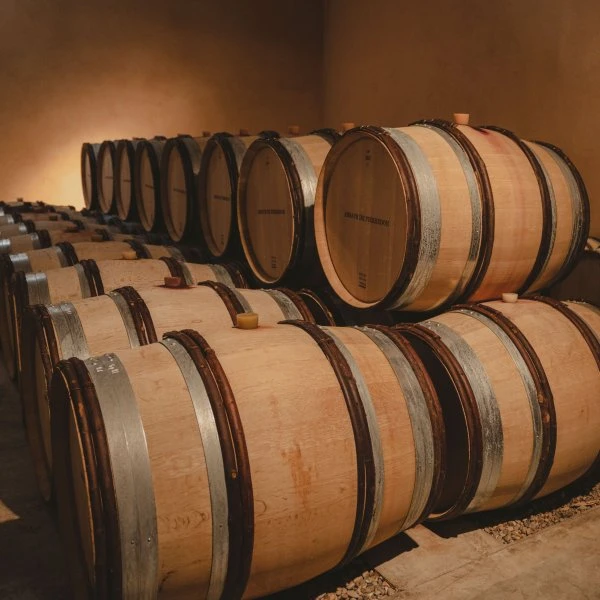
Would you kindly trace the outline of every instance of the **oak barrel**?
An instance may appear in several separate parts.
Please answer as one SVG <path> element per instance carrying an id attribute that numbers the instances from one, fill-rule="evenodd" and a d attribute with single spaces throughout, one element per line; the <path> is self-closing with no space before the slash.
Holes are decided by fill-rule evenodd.
<path id="1" fill-rule="evenodd" d="M 440 499 L 433 509 L 438 518 L 448 518 L 471 512 L 505 507 L 547 495 L 569 484 L 585 473 L 597 459 L 600 447 L 600 321 L 597 308 L 587 305 L 572 306 L 548 298 L 539 297 L 510 303 L 500 301 L 460 305 L 437 317 L 412 326 L 399 326 L 395 329 L 409 340 L 425 365 L 439 396 L 446 429 L 446 474 Z"/>
<path id="2" fill-rule="evenodd" d="M 112 234 L 105 230 L 94 231 L 92 230 L 85 230 L 73 232 L 65 231 L 50 231 L 41 229 L 34 232 L 21 234 L 10 238 L 0 239 L 0 255 L 18 253 L 43 248 L 47 248 L 61 242 L 67 242 L 94 241 L 102 239 L 112 239 Z"/>
<path id="3" fill-rule="evenodd" d="M 196 181 L 200 168 L 202 153 L 211 136 L 194 137 L 187 135 L 180 135 L 167 141 L 161 161 L 161 198 L 164 221 L 166 229 L 172 240 L 178 242 L 198 230 L 197 222 L 196 197 Z"/>
<path id="4" fill-rule="evenodd" d="M 538 291 L 569 271 L 583 247 L 589 227 L 589 203 L 585 186 L 577 169 L 559 148 L 542 143 L 524 142 L 510 132 L 493 127 L 478 128 L 438 121 L 423 121 L 404 128 L 361 127 L 348 131 L 332 148 L 324 164 L 316 196 L 315 225 L 318 252 L 330 285 L 345 302 L 362 308 L 380 305 L 397 310 L 423 311 L 440 309 L 457 301 L 495 299 L 505 292 Z"/>
<path id="5" fill-rule="evenodd" d="M 249 290 L 232 288 L 215 281 L 207 281 L 198 286 L 173 289 L 163 286 L 126 287 L 115 290 L 106 295 L 70 302 L 30 307 L 24 314 L 22 330 L 23 337 L 21 391 L 25 422 L 40 489 L 45 499 L 50 500 L 51 481 L 50 417 L 47 392 L 53 369 L 59 360 L 74 357 L 84 359 L 107 352 L 114 352 L 155 342 L 174 329 L 193 328 L 205 336 L 235 325 L 238 314 L 253 312 L 258 314 L 260 327 L 268 327 L 287 319 L 300 319 L 314 322 L 311 313 L 299 296 L 288 290 Z M 75 337 L 68 332 L 78 332 Z"/>
<path id="6" fill-rule="evenodd" d="M 161 193 L 160 174 L 160 162 L 165 144 L 166 138 L 157 137 L 152 139 L 139 141 L 135 149 L 135 158 L 133 174 L 134 189 L 137 212 L 141 224 L 145 231 L 155 231 L 163 229 L 164 224 L 160 198 Z"/>
<path id="7" fill-rule="evenodd" d="M 136 181 L 134 175 L 136 149 L 141 139 L 136 139 L 130 140 L 124 139 L 117 142 L 115 150 L 114 170 L 115 184 L 115 197 L 116 213 L 119 218 L 123 220 L 138 220 L 138 215 L 136 197 Z"/>
<path id="8" fill-rule="evenodd" d="M 18 272 L 13 275 L 11 285 L 6 287 L 8 295 L 7 310 L 9 318 L 3 320 L 11 330 L 7 340 L 14 350 L 9 355 L 16 365 L 15 376 L 20 370 L 21 330 L 21 319 L 24 308 L 31 304 L 49 304 L 100 295 L 125 285 L 162 285 L 165 277 L 178 277 L 185 282 L 192 284 L 207 280 L 217 280 L 232 286 L 246 287 L 245 279 L 236 265 L 212 265 L 188 263 L 181 262 L 179 252 L 176 258 L 167 255 L 159 259 L 129 260 L 84 260 L 72 266 L 35 273 Z M 167 247 L 169 251 L 178 252 L 175 248 Z"/>
<path id="9" fill-rule="evenodd" d="M 254 274 L 263 284 L 272 285 L 283 284 L 313 286 L 323 280 L 315 243 L 313 223 L 314 196 L 319 172 L 332 143 L 331 135 L 315 132 L 310 135 L 291 138 L 258 139 L 248 148 L 241 165 L 238 187 L 237 208 L 238 226 L 245 256 Z"/>
<path id="10" fill-rule="evenodd" d="M 234 136 L 226 132 L 214 134 L 207 142 L 202 153 L 201 164 L 198 175 L 197 190 L 197 203 L 201 233 L 207 249 L 213 258 L 233 257 L 241 255 L 242 251 L 237 222 L 236 198 L 237 194 L 239 172 L 243 158 L 249 146 L 260 137 L 279 137 L 276 132 L 265 132 L 256 136 Z"/>
<path id="11" fill-rule="evenodd" d="M 3 317 L 0 326 L 2 351 L 9 374 L 13 378 L 17 376 L 20 366 L 19 358 L 14 349 L 19 347 L 13 337 L 18 334 L 18 327 L 15 320 L 19 315 L 11 310 L 11 290 L 10 283 L 14 273 L 20 272 L 33 274 L 47 271 L 71 266 L 83 260 L 92 258 L 101 260 L 118 259 L 126 255 L 132 258 L 159 258 L 163 256 L 173 257 L 180 261 L 185 259 L 177 248 L 172 247 L 147 245 L 131 239 L 123 242 L 83 242 L 72 244 L 65 242 L 50 247 L 17 254 L 0 256 L 0 313 Z"/>
<path id="12" fill-rule="evenodd" d="M 403 313 L 375 308 L 367 309 L 359 309 L 341 302 L 332 290 L 328 288 L 321 288 L 317 290 L 304 288 L 296 292 L 308 306 L 318 325 L 354 326 L 372 324 L 391 326 L 403 322 L 414 322 L 422 319 L 423 315 L 419 313 Z"/>
<path id="13" fill-rule="evenodd" d="M 97 168 L 98 161 L 97 161 L 100 144 L 96 143 L 83 143 L 81 151 L 81 173 L 83 194 L 85 207 L 89 209 L 95 209 L 99 208 Z"/>
<path id="14" fill-rule="evenodd" d="M 441 471 L 443 434 L 438 407 L 430 382 L 415 352 L 389 329 L 322 328 L 299 320 L 284 325 L 245 330 L 227 327 L 205 337 L 192 330 L 170 333 L 163 342 L 84 360 L 73 358 L 59 363 L 51 388 L 52 440 L 59 521 L 67 549 L 70 569 L 83 579 L 77 598 L 177 598 L 187 595 L 203 598 L 254 598 L 292 586 L 349 561 L 362 552 L 423 519 L 435 498 Z"/>
<path id="15" fill-rule="evenodd" d="M 107 214 L 116 214 L 115 195 L 116 180 L 115 179 L 115 167 L 116 149 L 115 142 L 110 140 L 106 140 L 101 143 L 98 151 L 97 160 L 98 203 L 98 206 L 102 213 Z"/>

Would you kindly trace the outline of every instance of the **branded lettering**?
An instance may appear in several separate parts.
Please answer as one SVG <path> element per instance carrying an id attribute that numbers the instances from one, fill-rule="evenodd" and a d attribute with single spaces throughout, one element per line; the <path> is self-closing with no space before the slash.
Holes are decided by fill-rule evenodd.
<path id="1" fill-rule="evenodd" d="M 384 226 L 389 227 L 390 223 L 390 219 L 384 219 L 373 217 L 368 215 L 364 215 L 360 213 L 346 211 L 344 214 L 344 217 L 361 222 L 366 222 L 371 224 Z"/>

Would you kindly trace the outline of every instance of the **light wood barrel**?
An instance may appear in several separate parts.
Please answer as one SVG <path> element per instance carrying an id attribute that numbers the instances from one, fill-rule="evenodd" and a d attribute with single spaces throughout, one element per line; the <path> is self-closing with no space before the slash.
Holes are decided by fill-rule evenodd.
<path id="1" fill-rule="evenodd" d="M 100 144 L 96 143 L 83 143 L 81 151 L 81 171 L 83 195 L 85 207 L 89 209 L 95 209 L 99 208 L 98 190 L 97 167 L 98 161 L 97 161 Z"/>
<path id="2" fill-rule="evenodd" d="M 457 306 L 447 313 L 413 326 L 400 326 L 396 329 L 410 342 L 425 364 L 439 395 L 446 429 L 446 475 L 441 496 L 434 510 L 439 518 L 450 518 L 465 513 L 505 507 L 547 495 L 569 484 L 588 471 L 600 452 L 600 322 L 597 308 L 579 304 L 576 310 L 555 300 L 540 297 L 511 303 L 498 301 Z M 580 313 L 588 313 L 587 321 Z"/>
<path id="3" fill-rule="evenodd" d="M 99 209 L 105 214 L 116 214 L 115 193 L 116 182 L 115 179 L 115 167 L 116 149 L 115 142 L 110 140 L 106 140 L 101 143 L 98 151 L 97 162 L 98 204 Z"/>
<path id="4" fill-rule="evenodd" d="M 233 286 L 245 287 L 245 280 L 239 269 L 233 265 L 212 265 L 185 263 L 172 256 L 165 256 L 159 259 L 129 260 L 84 260 L 72 266 L 35 273 L 16 272 L 13 276 L 11 285 L 5 288 L 8 294 L 7 305 L 8 318 L 3 321 L 9 329 L 9 335 L 2 337 L 8 339 L 9 346 L 7 353 L 15 366 L 13 370 L 15 377 L 20 372 L 21 322 L 24 309 L 31 304 L 48 304 L 96 296 L 126 285 L 163 285 L 165 277 L 179 277 L 182 281 L 192 284 L 207 280 L 220 280 Z M 177 252 L 176 248 L 168 247 L 169 251 Z"/>
<path id="5" fill-rule="evenodd" d="M 318 177 L 325 158 L 331 147 L 332 140 L 329 135 L 316 132 L 312 135 L 289 138 L 257 139 L 249 148 L 244 157 L 240 171 L 238 189 L 238 226 L 245 256 L 254 274 L 263 284 L 274 285 L 283 283 L 297 285 L 314 285 L 323 279 L 315 245 L 313 222 L 314 197 Z"/>
<path id="6" fill-rule="evenodd" d="M 136 206 L 139 219 L 145 231 L 160 231 L 164 226 L 160 197 L 161 193 L 160 174 L 160 164 L 166 138 L 155 138 L 153 139 L 140 141 L 135 150 L 135 167 L 133 172 L 134 190 L 136 201 Z"/>
<path id="7" fill-rule="evenodd" d="M 107 352 L 114 352 L 155 342 L 162 339 L 163 335 L 176 329 L 193 328 L 206 336 L 236 325 L 237 315 L 251 312 L 258 313 L 260 327 L 272 326 L 283 320 L 298 319 L 314 322 L 311 313 L 299 296 L 288 290 L 248 290 L 231 288 L 215 281 L 207 281 L 198 286 L 173 289 L 162 286 L 117 289 L 109 294 L 77 301 L 31 307 L 25 312 L 22 329 L 23 336 L 21 394 L 28 437 L 41 492 L 46 500 L 51 500 L 51 473 L 50 416 L 47 392 L 53 369 L 59 360 L 74 357 L 84 359 Z M 74 336 L 67 332 L 78 332 Z"/>
<path id="8" fill-rule="evenodd" d="M 48 248 L 61 242 L 78 243 L 76 242 L 110 240 L 120 241 L 132 237 L 122 234 L 114 234 L 106 229 L 98 229 L 97 231 L 91 230 L 83 230 L 74 232 L 66 231 L 58 231 L 38 230 L 32 233 L 28 233 L 5 239 L 0 239 L 0 255 L 17 253 L 44 248 Z"/>
<path id="9" fill-rule="evenodd" d="M 181 135 L 167 141 L 161 161 L 161 181 L 162 189 L 161 200 L 165 226 L 172 240 L 178 242 L 198 230 L 197 221 L 196 198 L 196 181 L 200 168 L 202 153 L 211 136 L 194 137 L 187 135 Z"/>
<path id="10" fill-rule="evenodd" d="M 404 313 L 374 308 L 370 309 L 358 309 L 341 302 L 332 290 L 326 288 L 315 290 L 305 288 L 296 292 L 308 306 L 318 325 L 355 326 L 373 324 L 392 326 L 402 322 L 414 322 L 422 320 L 423 315 L 419 313 Z"/>
<path id="11" fill-rule="evenodd" d="M 202 237 L 211 256 L 215 258 L 240 256 L 242 251 L 237 222 L 237 214 L 236 201 L 239 172 L 243 158 L 249 146 L 260 137 L 280 137 L 276 132 L 265 132 L 256 136 L 235 136 L 225 132 L 213 135 L 207 142 L 202 154 L 197 186 L 197 203 Z"/>
<path id="12" fill-rule="evenodd" d="M 74 595 L 86 599 L 85 586 L 98 598 L 254 598 L 295 585 L 335 567 L 426 517 L 436 494 L 441 471 L 443 433 L 437 403 L 425 371 L 410 347 L 387 329 L 320 328 L 300 320 L 289 324 L 246 331 L 228 327 L 205 337 L 192 330 L 171 334 L 162 342 L 81 361 L 75 358 L 59 363 L 51 388 L 52 439 L 59 520 L 72 569 L 85 583 Z M 119 451 L 118 435 L 126 436 L 129 455 Z"/>
<path id="13" fill-rule="evenodd" d="M 583 246 L 589 227 L 589 204 L 585 187 L 577 169 L 558 148 L 540 143 L 524 142 L 506 130 L 491 127 L 477 128 L 438 121 L 424 121 L 402 128 L 361 127 L 347 132 L 333 147 L 324 164 L 318 188 L 315 207 L 315 228 L 319 255 L 330 284 L 345 302 L 361 308 L 380 305 L 397 310 L 428 311 L 462 300 L 481 300 L 497 298 L 504 292 L 538 291 L 569 270 Z"/>
<path id="14" fill-rule="evenodd" d="M 581 300 L 600 307 L 600 252 L 585 251 L 579 258 L 573 270 L 561 281 L 549 288 L 547 292 L 550 297 L 560 300 Z"/>
<path id="15" fill-rule="evenodd" d="M 126 253 L 134 258 L 159 258 L 163 256 L 172 257 L 183 262 L 184 256 L 176 247 L 146 245 L 131 239 L 123 242 L 83 242 L 72 244 L 65 242 L 50 247 L 17 254 L 0 256 L 0 313 L 3 317 L 0 327 L 2 351 L 9 374 L 12 378 L 17 377 L 20 370 L 21 361 L 17 350 L 20 346 L 19 341 L 12 338 L 19 335 L 19 313 L 13 311 L 10 282 L 14 274 L 18 272 L 31 274 L 33 280 L 40 279 L 45 271 L 70 267 L 84 260 L 94 258 L 100 260 L 119 259 Z"/>
<path id="16" fill-rule="evenodd" d="M 136 148 L 142 140 L 141 139 L 127 140 L 118 140 L 115 150 L 114 172 L 115 182 L 115 197 L 116 213 L 119 218 L 123 220 L 137 220 L 138 216 L 136 198 L 136 180 L 134 176 Z"/>

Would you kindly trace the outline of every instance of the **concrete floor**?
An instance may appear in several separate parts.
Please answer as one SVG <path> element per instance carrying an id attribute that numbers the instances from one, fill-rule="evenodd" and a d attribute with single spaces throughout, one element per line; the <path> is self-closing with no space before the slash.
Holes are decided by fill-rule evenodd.
<path id="1" fill-rule="evenodd" d="M 361 557 L 344 570 L 327 574 L 295 589 L 271 596 L 271 600 L 309 600 L 325 592 L 332 592 L 369 568 L 374 568 L 399 590 L 394 598 L 403 599 L 486 600 L 539 599 L 582 600 L 600 599 L 600 508 L 595 508 L 518 542 L 506 546 L 479 528 L 472 517 L 439 525 L 419 526 L 385 543 Z M 0 600 L 67 600 L 70 595 L 59 538 L 50 516 L 37 491 L 22 425 L 19 401 L 14 387 L 7 378 L 4 367 L 0 365 Z"/>

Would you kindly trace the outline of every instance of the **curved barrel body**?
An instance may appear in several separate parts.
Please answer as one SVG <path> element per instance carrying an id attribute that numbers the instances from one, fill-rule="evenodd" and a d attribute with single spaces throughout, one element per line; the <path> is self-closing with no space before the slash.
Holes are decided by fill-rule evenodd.
<path id="1" fill-rule="evenodd" d="M 398 326 L 397 330 L 410 342 L 425 364 L 439 395 L 446 429 L 446 474 L 442 492 L 435 509 L 439 518 L 450 518 L 464 513 L 505 507 L 549 494 L 573 482 L 592 467 L 600 451 L 600 316 L 597 308 L 585 304 L 574 305 L 540 297 L 514 303 L 494 302 L 460 305 L 437 317 L 412 326 Z"/>
<path id="2" fill-rule="evenodd" d="M 21 395 L 28 438 L 42 495 L 49 501 L 51 492 L 50 418 L 47 391 L 53 370 L 59 360 L 74 357 L 83 359 L 108 352 L 114 352 L 158 341 L 168 332 L 178 329 L 193 328 L 205 336 L 236 325 L 237 314 L 252 312 L 258 313 L 261 328 L 272 326 L 283 320 L 300 319 L 314 322 L 311 314 L 300 297 L 288 290 L 251 290 L 231 288 L 215 281 L 208 281 L 198 286 L 173 289 L 164 286 L 124 287 L 100 296 L 71 302 L 34 306 L 25 312 L 22 328 L 22 356 Z"/>
<path id="3" fill-rule="evenodd" d="M 319 255 L 330 284 L 345 302 L 363 308 L 379 305 L 398 310 L 428 311 L 460 301 L 493 299 L 505 292 L 530 292 L 542 289 L 570 269 L 584 244 L 589 226 L 589 204 L 585 187 L 577 170 L 560 149 L 540 143 L 524 142 L 507 131 L 492 127 L 478 128 L 436 121 L 424 121 L 405 128 L 361 127 L 346 133 L 333 147 L 323 167 L 315 207 L 315 227 Z"/>
<path id="4" fill-rule="evenodd" d="M 51 388 L 52 450 L 56 465 L 55 482 L 62 533 L 72 558 L 71 569 L 81 574 L 95 598 L 178 598 L 184 594 L 214 598 L 254 598 L 295 585 L 339 565 L 424 518 L 435 496 L 441 470 L 439 415 L 430 383 L 419 361 L 406 343 L 381 330 L 321 328 L 299 320 L 288 324 L 245 331 L 229 327 L 205 338 L 192 330 L 171 334 L 162 342 L 82 361 L 75 359 L 60 362 Z M 82 588 L 76 597 L 89 597 Z"/>

